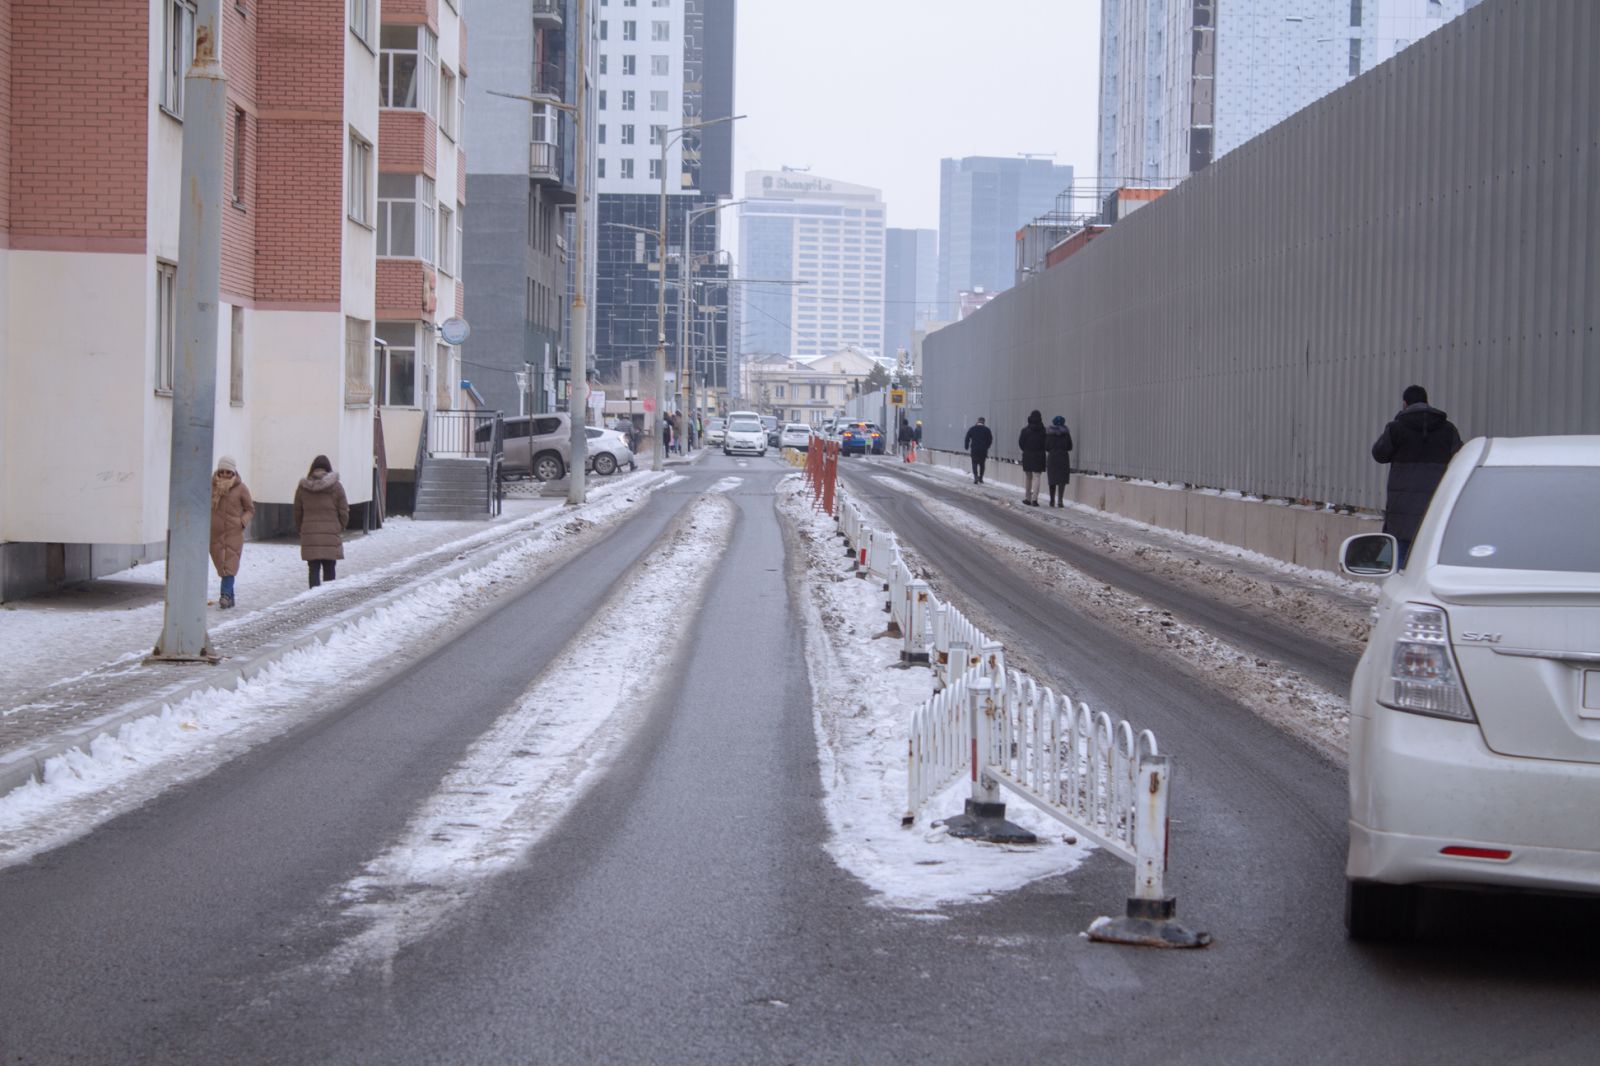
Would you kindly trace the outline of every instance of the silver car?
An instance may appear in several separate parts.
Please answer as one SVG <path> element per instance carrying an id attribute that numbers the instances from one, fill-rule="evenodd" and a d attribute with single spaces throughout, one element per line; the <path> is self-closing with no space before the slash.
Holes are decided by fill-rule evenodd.
<path id="1" fill-rule="evenodd" d="M 588 450 L 587 468 L 602 476 L 610 476 L 620 468 L 625 466 L 631 469 L 636 466 L 634 454 L 629 448 L 622 434 L 613 430 L 587 426 Z"/>

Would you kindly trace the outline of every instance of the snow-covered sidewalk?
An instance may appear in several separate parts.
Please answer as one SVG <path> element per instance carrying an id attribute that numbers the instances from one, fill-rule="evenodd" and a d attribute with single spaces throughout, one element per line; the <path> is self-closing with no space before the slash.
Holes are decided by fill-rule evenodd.
<path id="1" fill-rule="evenodd" d="M 670 475 L 637 473 L 608 478 L 592 487 L 586 507 L 571 512 L 559 497 L 507 501 L 503 514 L 495 520 L 427 522 L 391 518 L 381 529 L 347 538 L 337 581 L 309 590 L 297 543 L 285 540 L 246 543 L 238 583 L 238 607 L 228 612 L 209 607 L 212 644 L 225 656 L 222 666 L 145 666 L 142 661 L 159 636 L 164 608 L 165 564 L 144 565 L 51 597 L 7 605 L 0 612 L 0 687 L 0 793 L 18 783 L 27 766 L 144 708 L 155 710 L 198 686 L 236 683 L 242 672 L 315 639 L 317 633 L 352 621 L 419 582 L 487 561 L 545 531 L 578 530 L 619 516 Z"/>

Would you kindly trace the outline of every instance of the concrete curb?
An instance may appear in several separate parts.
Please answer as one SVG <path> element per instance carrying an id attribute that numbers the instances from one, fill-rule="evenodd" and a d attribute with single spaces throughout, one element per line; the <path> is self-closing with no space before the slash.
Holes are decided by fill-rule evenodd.
<path id="1" fill-rule="evenodd" d="M 85 727 L 52 737 L 33 746 L 0 756 L 0 799 L 31 780 L 43 780 L 47 761 L 77 748 L 87 751 L 95 738 L 113 733 L 132 721 L 160 713 L 165 706 L 177 703 L 197 693 L 209 690 L 231 691 L 285 657 L 312 644 L 322 644 L 338 630 L 372 616 L 380 610 L 409 595 L 426 583 L 449 579 L 489 565 L 521 546 L 522 542 L 548 522 L 568 518 L 574 511 L 563 508 L 549 511 L 520 536 L 484 557 L 460 559 L 406 586 L 383 593 L 369 601 L 338 614 L 310 632 L 265 646 L 249 659 L 212 666 L 204 677 L 125 705 L 97 719 Z M 654 491 L 658 485 L 650 485 L 645 491 Z"/>

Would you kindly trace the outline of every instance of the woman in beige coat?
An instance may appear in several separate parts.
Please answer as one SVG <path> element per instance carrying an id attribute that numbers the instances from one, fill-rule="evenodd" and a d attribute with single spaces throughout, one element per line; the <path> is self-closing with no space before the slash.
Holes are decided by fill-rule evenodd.
<path id="1" fill-rule="evenodd" d="M 253 517 L 253 501 L 250 493 L 238 475 L 236 462 L 229 456 L 219 458 L 211 483 L 210 557 L 221 580 L 221 589 L 217 603 L 220 609 L 234 607 L 234 586 L 241 559 L 244 532 Z"/>
<path id="2" fill-rule="evenodd" d="M 293 507 L 294 524 L 300 540 L 302 559 L 308 562 L 310 588 L 317 588 L 323 579 L 335 580 L 336 561 L 343 558 L 341 533 L 349 521 L 349 506 L 344 488 L 326 456 L 318 455 L 313 461 L 307 477 L 301 479 L 295 493 Z"/>

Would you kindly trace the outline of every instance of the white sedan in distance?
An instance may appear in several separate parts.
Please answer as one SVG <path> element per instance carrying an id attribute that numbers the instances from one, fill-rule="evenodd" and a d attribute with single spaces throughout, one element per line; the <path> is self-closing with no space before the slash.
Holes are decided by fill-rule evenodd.
<path id="1" fill-rule="evenodd" d="M 1403 939 L 1415 933 L 1420 895 L 1429 888 L 1454 886 L 1600 895 L 1600 482 L 1600 436 L 1475 438 L 1458 451 L 1432 499 L 1404 570 L 1396 570 L 1394 537 L 1366 533 L 1346 540 L 1339 561 L 1347 574 L 1385 579 L 1369 641 L 1352 681 L 1346 923 L 1350 937 L 1366 940 Z"/>
<path id="2" fill-rule="evenodd" d="M 782 448 L 792 448 L 803 451 L 808 450 L 811 433 L 810 426 L 800 423 L 789 423 L 784 425 L 780 433 L 779 443 Z"/>
<path id="3" fill-rule="evenodd" d="M 765 426 L 756 418 L 740 418 L 734 417 L 727 423 L 723 445 L 724 454 L 746 453 L 764 456 L 767 450 L 767 434 Z"/>

